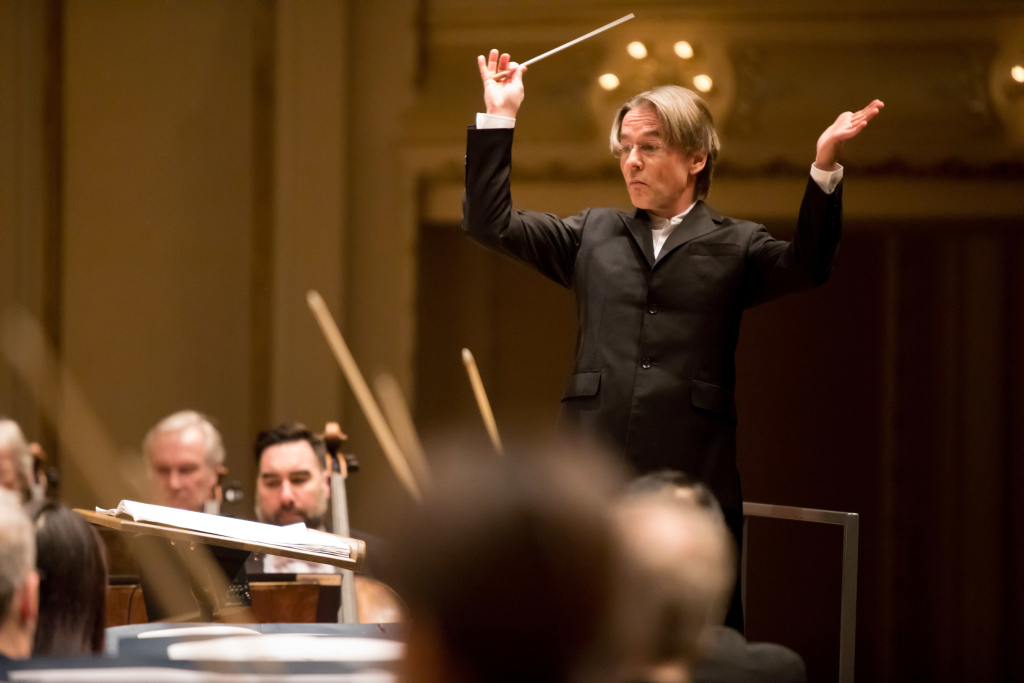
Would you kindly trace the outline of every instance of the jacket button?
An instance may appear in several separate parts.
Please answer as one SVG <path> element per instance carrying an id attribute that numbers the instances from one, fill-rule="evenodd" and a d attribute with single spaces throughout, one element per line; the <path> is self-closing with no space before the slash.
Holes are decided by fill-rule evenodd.
<path id="1" fill-rule="evenodd" d="M 653 303 L 651 303 L 648 308 L 648 312 L 652 315 L 656 314 L 658 310 L 657 305 Z"/>
<path id="2" fill-rule="evenodd" d="M 649 369 L 651 366 L 651 359 L 646 357 L 641 360 L 641 365 L 643 369 Z"/>

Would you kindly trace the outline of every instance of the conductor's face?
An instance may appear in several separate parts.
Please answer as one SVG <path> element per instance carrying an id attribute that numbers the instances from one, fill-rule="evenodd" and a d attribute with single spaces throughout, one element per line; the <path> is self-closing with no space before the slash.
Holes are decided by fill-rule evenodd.
<path id="1" fill-rule="evenodd" d="M 697 173 L 704 168 L 706 156 L 687 154 L 677 147 L 667 145 L 662 125 L 655 110 L 650 108 L 639 108 L 628 111 L 622 121 L 619 138 L 622 149 L 620 165 L 633 205 L 663 218 L 670 218 L 683 212 L 692 204 Z"/>
<path id="2" fill-rule="evenodd" d="M 260 457 L 256 496 L 256 514 L 260 522 L 285 525 L 301 522 L 314 529 L 322 525 L 329 498 L 329 471 L 322 468 L 317 456 L 309 442 L 302 440 L 273 445 L 265 448 Z"/>

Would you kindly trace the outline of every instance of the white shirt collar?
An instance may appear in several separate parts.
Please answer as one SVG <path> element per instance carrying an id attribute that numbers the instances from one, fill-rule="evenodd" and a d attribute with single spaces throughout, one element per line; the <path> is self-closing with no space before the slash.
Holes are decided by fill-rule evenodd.
<path id="1" fill-rule="evenodd" d="M 696 203 L 695 200 L 686 210 L 670 219 L 661 218 L 651 213 L 648 213 L 651 223 L 654 252 L 655 259 L 657 259 L 664 244 L 672 232 L 683 220 L 688 213 L 692 210 Z"/>
<path id="2" fill-rule="evenodd" d="M 649 212 L 648 213 L 652 226 L 652 230 L 663 230 L 670 227 L 674 227 L 680 224 L 685 217 L 696 205 L 695 201 L 681 213 L 669 219 L 659 217 Z"/>

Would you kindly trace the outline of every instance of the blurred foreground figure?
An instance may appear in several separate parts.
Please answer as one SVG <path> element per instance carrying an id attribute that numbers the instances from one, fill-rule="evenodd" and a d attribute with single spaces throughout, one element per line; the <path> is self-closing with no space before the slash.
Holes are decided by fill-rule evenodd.
<path id="1" fill-rule="evenodd" d="M 188 410 L 175 413 L 163 419 L 146 434 L 141 448 L 149 466 L 153 501 L 160 505 L 199 512 L 203 512 L 209 501 L 217 502 L 218 479 L 222 471 L 225 453 L 220 433 L 206 417 L 195 411 Z"/>
<path id="2" fill-rule="evenodd" d="M 566 681 L 612 680 L 615 665 L 608 628 L 613 622 L 621 552 L 607 512 L 610 499 L 601 463 L 554 458 L 521 460 L 508 456 L 500 460 L 489 450 L 453 460 L 437 471 L 436 484 L 421 505 L 410 511 L 396 536 L 397 560 L 393 585 L 408 605 L 405 680 L 411 683 L 558 683 Z"/>
<path id="3" fill-rule="evenodd" d="M 255 502 L 255 513 L 258 521 L 278 525 L 287 525 L 301 522 L 311 529 L 324 530 L 330 495 L 330 476 L 324 440 L 300 423 L 290 422 L 260 432 L 253 447 L 258 466 Z M 269 573 L 332 573 L 337 571 L 333 566 L 269 555 L 263 557 L 263 570 Z"/>
<path id="4" fill-rule="evenodd" d="M 640 477 L 630 485 L 630 492 L 617 513 L 626 541 L 645 576 L 638 601 L 654 615 L 650 622 L 652 647 L 638 679 L 650 683 L 805 683 L 808 677 L 801 657 L 786 647 L 764 643 L 748 643 L 740 632 L 722 625 L 735 580 L 734 548 L 719 505 L 710 490 L 679 472 L 665 471 Z"/>
<path id="5" fill-rule="evenodd" d="M 29 484 L 34 478 L 33 474 L 34 462 L 30 448 L 19 425 L 11 419 L 0 419 L 0 487 L 16 493 L 24 503 L 30 498 Z"/>
<path id="6" fill-rule="evenodd" d="M 39 578 L 35 568 L 35 538 L 31 524 L 20 507 L 20 501 L 15 494 L 0 490 L 0 659 L 26 659 L 31 655 L 34 635 L 37 623 Z"/>
<path id="7" fill-rule="evenodd" d="M 704 652 L 711 629 L 724 621 L 735 579 L 733 554 L 728 531 L 720 514 L 716 516 L 687 500 L 681 501 L 664 493 L 644 493 L 628 498 L 618 509 L 618 517 L 628 554 L 639 564 L 639 584 L 633 593 L 640 609 L 648 614 L 646 663 L 637 674 L 637 680 L 654 683 L 685 683 L 691 680 L 691 670 Z"/>
<path id="8" fill-rule="evenodd" d="M 96 531 L 80 516 L 67 508 L 50 505 L 41 511 L 36 520 L 37 567 L 40 573 L 38 622 L 33 649 L 33 656 L 60 656 L 98 654 L 103 650 L 105 627 L 105 605 L 107 582 L 107 567 L 102 543 Z"/>

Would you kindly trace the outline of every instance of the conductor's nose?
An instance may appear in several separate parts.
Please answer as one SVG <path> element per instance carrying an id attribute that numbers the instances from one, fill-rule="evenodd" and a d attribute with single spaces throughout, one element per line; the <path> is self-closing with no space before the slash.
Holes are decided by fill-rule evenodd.
<path id="1" fill-rule="evenodd" d="M 635 168 L 640 169 L 643 165 L 643 161 L 638 147 L 635 146 L 630 150 L 625 163 L 628 168 Z"/>

